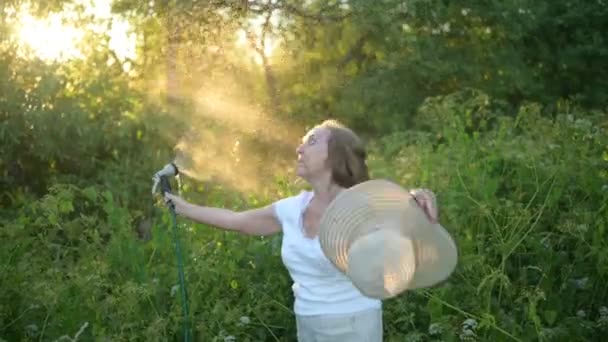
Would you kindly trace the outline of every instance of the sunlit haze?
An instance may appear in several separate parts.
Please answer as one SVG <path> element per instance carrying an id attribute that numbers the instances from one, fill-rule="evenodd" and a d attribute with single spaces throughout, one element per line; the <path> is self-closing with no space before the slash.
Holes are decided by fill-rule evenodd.
<path id="1" fill-rule="evenodd" d="M 221 79 L 199 78 L 191 88 L 180 84 L 180 96 L 192 99 L 196 108 L 191 112 L 177 111 L 178 119 L 188 122 L 192 130 L 183 134 L 175 148 L 182 172 L 189 177 L 201 180 L 215 177 L 242 190 L 258 190 L 263 188 L 263 180 L 284 172 L 293 165 L 294 143 L 303 132 L 297 125 L 288 125 L 273 118 L 257 100 L 248 96 L 249 90 L 238 80 L 223 74 Z M 110 38 L 109 47 L 124 63 L 126 58 L 136 60 L 137 36 L 129 22 L 111 11 L 112 0 L 76 0 L 85 7 L 84 14 L 72 4 L 66 4 L 62 12 L 51 14 L 43 18 L 35 18 L 28 7 L 22 7 L 13 12 L 14 27 L 20 46 L 20 53 L 27 57 L 34 56 L 47 61 L 63 61 L 87 57 L 87 35 L 91 33 L 106 35 Z M 276 54 L 280 41 L 270 28 L 264 38 L 264 44 L 261 44 L 263 26 L 266 18 L 256 17 L 248 20 L 245 26 L 237 31 L 232 41 L 224 42 L 233 46 L 243 57 L 243 62 L 252 61 L 260 66 L 263 61 L 259 49 L 263 46 L 263 55 L 269 58 Z M 210 122 L 226 127 L 218 134 L 208 128 Z M 257 145 L 248 143 L 247 137 L 261 135 Z M 274 16 L 270 18 L 272 27 L 278 26 L 278 17 Z M 245 172 L 256 177 L 242 177 Z M 165 78 L 166 74 L 158 74 L 159 79 Z M 267 134 L 260 135 L 265 128 Z"/>

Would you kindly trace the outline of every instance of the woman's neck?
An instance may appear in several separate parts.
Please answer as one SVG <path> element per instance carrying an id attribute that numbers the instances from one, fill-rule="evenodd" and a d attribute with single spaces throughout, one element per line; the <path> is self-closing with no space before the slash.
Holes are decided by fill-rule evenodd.
<path id="1" fill-rule="evenodd" d="M 314 193 L 317 202 L 328 205 L 338 194 L 343 188 L 331 180 L 331 175 L 322 179 L 320 179 L 311 183 Z"/>

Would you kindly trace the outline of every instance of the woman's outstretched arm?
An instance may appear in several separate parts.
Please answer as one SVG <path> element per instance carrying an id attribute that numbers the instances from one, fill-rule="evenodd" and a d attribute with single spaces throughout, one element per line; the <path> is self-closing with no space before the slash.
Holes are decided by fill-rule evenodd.
<path id="1" fill-rule="evenodd" d="M 268 235 L 280 232 L 282 228 L 280 223 L 276 216 L 272 204 L 265 207 L 238 212 L 232 210 L 220 208 L 195 205 L 186 201 L 178 196 L 171 194 L 165 193 L 165 201 L 171 201 L 175 206 L 176 214 L 190 219 L 194 221 L 216 227 L 220 229 L 237 232 L 249 235 Z"/>

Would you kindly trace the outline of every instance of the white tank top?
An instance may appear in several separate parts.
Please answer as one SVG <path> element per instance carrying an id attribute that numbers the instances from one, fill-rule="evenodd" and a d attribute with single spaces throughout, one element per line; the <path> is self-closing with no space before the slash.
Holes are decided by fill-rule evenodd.
<path id="1" fill-rule="evenodd" d="M 320 246 L 318 238 L 306 238 L 302 220 L 303 213 L 313 196 L 313 192 L 303 191 L 298 195 L 286 198 L 274 203 L 274 211 L 282 226 L 283 232 L 281 252 L 282 260 L 288 271 L 293 282 L 292 288 L 295 300 L 294 311 L 298 315 L 341 314 L 352 313 L 372 308 L 381 308 L 381 300 L 366 297 L 360 292 L 345 275 L 340 272 L 325 256 Z"/>

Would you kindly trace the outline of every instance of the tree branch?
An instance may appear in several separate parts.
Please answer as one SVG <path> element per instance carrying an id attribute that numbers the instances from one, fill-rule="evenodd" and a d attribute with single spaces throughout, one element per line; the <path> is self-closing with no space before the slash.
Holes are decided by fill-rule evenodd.
<path id="1" fill-rule="evenodd" d="M 351 60 L 356 59 L 360 61 L 364 58 L 361 54 L 361 50 L 365 44 L 366 38 L 365 36 L 361 36 L 357 41 L 349 50 L 346 55 L 342 58 L 338 64 L 338 69 L 343 69 Z"/>
<path id="2" fill-rule="evenodd" d="M 248 10 L 254 13 L 260 14 L 275 10 L 281 10 L 303 18 L 319 21 L 340 21 L 350 16 L 350 13 L 346 13 L 341 15 L 323 15 L 324 12 L 338 9 L 338 6 L 331 6 L 327 5 L 316 13 L 308 13 L 303 9 L 295 6 L 284 1 L 278 1 L 275 3 L 261 3 L 256 0 L 249 0 Z"/>
<path id="3" fill-rule="evenodd" d="M 258 54 L 262 61 L 266 82 L 268 95 L 270 99 L 273 113 L 277 113 L 279 109 L 279 101 L 275 77 L 267 55 L 266 54 L 266 38 L 272 28 L 271 25 L 271 18 L 274 10 L 266 11 L 265 19 L 258 42 L 253 32 L 248 31 L 247 34 L 249 40 L 252 47 Z"/>

